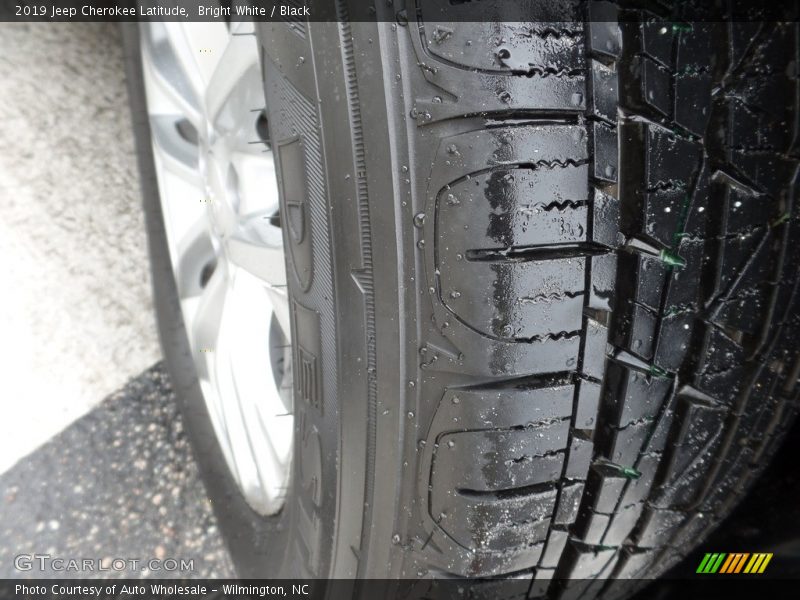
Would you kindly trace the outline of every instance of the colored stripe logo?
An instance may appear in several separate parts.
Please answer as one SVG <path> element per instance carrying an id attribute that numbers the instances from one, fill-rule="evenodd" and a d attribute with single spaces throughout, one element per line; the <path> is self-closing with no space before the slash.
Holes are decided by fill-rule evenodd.
<path id="1" fill-rule="evenodd" d="M 773 553 L 706 553 L 703 559 L 697 568 L 696 573 L 701 574 L 737 574 L 741 573 L 750 574 L 760 574 L 764 572 L 768 564 L 773 557 Z"/>

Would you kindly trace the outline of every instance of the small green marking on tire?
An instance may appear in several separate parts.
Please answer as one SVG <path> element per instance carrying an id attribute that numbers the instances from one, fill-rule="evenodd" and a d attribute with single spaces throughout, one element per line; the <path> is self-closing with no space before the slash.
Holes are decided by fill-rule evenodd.
<path id="1" fill-rule="evenodd" d="M 676 254 L 670 251 L 666 250 L 661 250 L 659 258 L 663 262 L 672 267 L 682 268 L 686 266 L 686 262 L 683 258 Z"/>

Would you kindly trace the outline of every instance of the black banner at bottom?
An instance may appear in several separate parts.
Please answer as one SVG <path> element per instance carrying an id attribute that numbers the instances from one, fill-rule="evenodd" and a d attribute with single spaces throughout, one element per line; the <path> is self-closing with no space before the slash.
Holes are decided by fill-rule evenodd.
<path id="1" fill-rule="evenodd" d="M 543 598 L 557 600 L 590 600 L 597 598 L 646 600 L 677 598 L 685 599 L 750 598 L 754 600 L 796 598 L 800 580 L 734 576 L 701 576 L 689 579 L 636 580 L 550 580 L 543 586 L 530 579 L 493 579 L 473 580 L 451 579 L 389 580 L 148 580 L 52 579 L 0 580 L 0 599 L 36 600 L 151 600 L 182 598 L 186 600 L 225 599 L 285 598 L 291 600 L 354 599 L 487 600 L 498 598 Z"/>

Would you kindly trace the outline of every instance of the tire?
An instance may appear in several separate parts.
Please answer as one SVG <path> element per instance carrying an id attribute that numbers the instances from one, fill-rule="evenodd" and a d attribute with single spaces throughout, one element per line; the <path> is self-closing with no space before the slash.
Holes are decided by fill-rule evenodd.
<path id="1" fill-rule="evenodd" d="M 795 199 L 798 154 L 797 25 L 705 22 L 676 26 L 656 15 L 592 1 L 577 15 L 546 6 L 523 26 L 513 14 L 522 3 L 505 2 L 509 22 L 483 23 L 474 2 L 450 6 L 456 23 L 426 22 L 427 10 L 398 13 L 396 22 L 349 23 L 347 2 L 336 3 L 340 23 L 259 23 L 270 131 L 277 162 L 293 322 L 296 437 L 294 476 L 286 510 L 274 519 L 257 518 L 237 499 L 214 452 L 186 355 L 160 239 L 158 207 L 142 155 L 159 316 L 167 356 L 216 508 L 242 575 L 370 578 L 485 577 L 517 580 L 524 594 L 557 596 L 602 591 L 606 578 L 654 578 L 676 563 L 728 514 L 775 450 L 796 413 L 798 375 L 797 218 Z"/>

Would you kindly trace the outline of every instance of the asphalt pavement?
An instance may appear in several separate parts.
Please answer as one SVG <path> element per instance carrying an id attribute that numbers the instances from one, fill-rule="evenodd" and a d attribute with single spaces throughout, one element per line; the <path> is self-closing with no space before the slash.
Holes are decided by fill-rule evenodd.
<path id="1" fill-rule="evenodd" d="M 199 475 L 166 374 L 159 364 L 141 374 L 0 477 L 0 578 L 85 577 L 231 577 L 235 575 Z M 68 559 L 98 559 L 96 567 L 108 570 L 94 573 L 55 570 L 68 567 Z M 26 558 L 34 554 L 64 559 L 64 563 Z M 162 570 L 150 570 L 147 565 L 150 559 L 161 561 L 152 566 Z"/>

